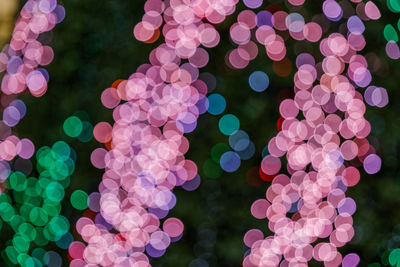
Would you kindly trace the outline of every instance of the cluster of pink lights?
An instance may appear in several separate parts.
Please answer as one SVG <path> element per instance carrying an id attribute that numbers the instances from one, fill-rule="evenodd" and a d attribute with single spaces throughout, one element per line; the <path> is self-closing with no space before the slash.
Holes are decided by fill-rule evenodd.
<path id="1" fill-rule="evenodd" d="M 291 37 L 296 40 L 302 40 L 306 39 L 310 42 L 316 42 L 322 37 L 322 29 L 320 25 L 314 22 L 304 23 L 303 17 L 297 13 L 293 13 L 289 14 L 284 11 L 278 11 L 272 14 L 267 11 L 263 11 L 257 14 L 250 10 L 245 10 L 240 12 L 237 18 L 237 22 L 232 25 L 230 29 L 230 33 L 231 39 L 239 46 L 228 53 L 228 64 L 235 68 L 240 69 L 244 68 L 248 65 L 250 61 L 256 58 L 258 54 L 258 46 L 251 39 L 251 30 L 257 28 L 255 32 L 255 38 L 257 42 L 265 47 L 267 55 L 271 60 L 278 61 L 282 60 L 286 54 L 286 47 L 283 38 L 275 32 L 275 29 L 279 31 L 284 31 L 288 30 Z"/>
<path id="2" fill-rule="evenodd" d="M 309 54 L 300 54 L 296 61 L 298 70 L 294 77 L 295 99 L 287 99 L 281 102 L 279 111 L 283 119 L 281 131 L 269 141 L 268 149 L 270 154 L 263 159 L 261 166 L 263 173 L 272 176 L 276 175 L 266 193 L 266 198 L 255 201 L 250 209 L 254 218 L 263 219 L 268 218 L 268 227 L 275 235 L 264 238 L 263 232 L 255 228 L 247 232 L 243 242 L 252 249 L 243 262 L 243 266 L 308 266 L 308 262 L 312 259 L 323 262 L 325 266 L 357 266 L 359 259 L 357 255 L 350 254 L 343 258 L 337 248 L 344 246 L 354 235 L 352 216 L 357 208 L 353 199 L 344 195 L 348 187 L 354 186 L 360 181 L 360 172 L 352 165 L 359 166 L 362 162 L 367 173 L 375 173 L 379 171 L 381 162 L 374 149 L 366 139 L 370 132 L 370 124 L 364 117 L 366 108 L 361 94 L 354 89 L 358 87 L 365 88 L 370 84 L 371 78 L 366 59 L 357 53 L 365 47 L 365 41 L 363 36 L 364 26 L 357 16 L 349 18 L 347 22 L 348 32 L 347 36 L 337 33 L 333 33 L 320 41 L 319 48 L 324 57 L 321 63 L 315 64 L 315 59 Z M 368 95 L 377 90 L 377 106 L 383 106 L 387 104 L 386 90 L 371 86 L 367 89 Z M 287 170 L 291 177 L 284 174 L 278 174 L 281 168 L 281 157 L 286 155 Z M 379 10 L 369 7 L 371 17 L 379 18 Z M 317 240 L 329 238 L 328 243 Z M 335 1 L 326 0 L 324 4 Z"/>
<path id="3" fill-rule="evenodd" d="M 275 235 L 265 238 L 261 230 L 253 229 L 246 233 L 243 241 L 252 251 L 244 259 L 243 266 L 305 266 L 313 258 L 329 266 L 356 266 L 357 256 L 349 255 L 343 259 L 337 248 L 345 245 L 353 238 L 352 215 L 356 209 L 354 200 L 345 196 L 346 189 L 357 184 L 360 178 L 358 169 L 347 164 L 363 164 L 368 173 L 375 173 L 380 168 L 380 160 L 366 139 L 370 131 L 370 124 L 364 119 L 365 107 L 362 95 L 354 89 L 368 87 L 372 78 L 365 58 L 357 53 L 365 47 L 364 25 L 357 16 L 349 17 L 347 23 L 348 35 L 334 33 L 320 41 L 323 31 L 321 26 L 316 22 L 305 23 L 301 14 L 279 11 L 272 14 L 246 10 L 241 12 L 230 30 L 231 39 L 239 46 L 230 52 L 227 58 L 232 67 L 243 68 L 258 55 L 257 45 L 251 41 L 251 30 L 255 29 L 256 40 L 265 47 L 267 54 L 272 60 L 279 61 L 285 57 L 286 49 L 283 38 L 275 32 L 288 30 L 292 39 L 320 43 L 320 50 L 325 58 L 318 65 L 310 54 L 299 54 L 296 63 L 298 70 L 295 76 L 295 98 L 284 100 L 279 107 L 283 118 L 282 129 L 268 144 L 270 155 L 263 159 L 261 168 L 264 173 L 275 177 L 264 199 L 257 200 L 251 207 L 252 214 L 259 219 L 269 218 L 269 228 Z M 219 43 L 219 34 L 212 25 L 205 22 L 219 23 L 235 10 L 236 1 L 171 1 L 167 4 L 158 0 L 146 1 L 144 19 L 133 29 L 136 39 L 146 42 L 151 41 L 161 32 L 166 42 L 153 50 L 149 57 L 151 64 L 142 65 L 128 80 L 120 81 L 103 92 L 101 99 L 104 106 L 113 110 L 114 126 L 101 122 L 94 129 L 95 138 L 100 142 L 110 144 L 110 151 L 100 148 L 93 151 L 91 159 L 94 166 L 107 169 L 99 188 L 100 193 L 90 195 L 90 209 L 99 213 L 94 221 L 83 216 L 77 223 L 76 228 L 87 245 L 77 241 L 70 245 L 69 254 L 73 259 L 70 266 L 84 266 L 91 265 L 110 266 L 125 264 L 132 266 L 150 266 L 148 256 L 157 257 L 163 255 L 169 244 L 182 236 L 183 224 L 178 218 L 168 218 L 161 227 L 160 219 L 165 218 L 176 202 L 172 189 L 196 178 L 197 172 L 196 165 L 183 157 L 190 145 L 183 135 L 195 129 L 198 116 L 206 111 L 207 85 L 198 79 L 199 69 L 208 63 L 208 53 L 198 46 L 213 47 Z M 387 105 L 384 88 L 370 86 L 367 91 L 374 106 Z M 334 1 L 328 0 L 324 2 L 326 16 L 332 20 L 342 17 L 342 9 L 334 10 Z M 380 12 L 372 2 L 367 2 L 368 19 L 379 19 Z M 280 174 L 281 162 L 279 158 L 286 155 L 287 169 L 291 176 Z M 319 239 L 329 237 L 329 241 L 311 245 Z M 295 5 L 300 5 L 305 1 L 290 1 Z M 297 119 L 301 111 L 303 119 Z M 119 234 L 111 233 L 112 228 Z"/>
<path id="4" fill-rule="evenodd" d="M 177 201 L 172 189 L 198 177 L 196 164 L 184 157 L 189 147 L 188 141 L 183 135 L 196 129 L 198 115 L 207 111 L 207 85 L 199 79 L 199 69 L 208 63 L 208 53 L 198 46 L 213 47 L 219 43 L 219 35 L 214 26 L 204 21 L 219 23 L 228 15 L 234 12 L 237 0 L 199 1 L 187 1 L 173 0 L 166 2 L 155 0 L 148 0 L 145 5 L 145 14 L 142 21 L 134 27 L 134 35 L 139 40 L 148 42 L 161 27 L 165 42 L 152 51 L 149 58 L 151 64 L 141 65 L 136 72 L 130 76 L 128 80 L 120 81 L 103 92 L 101 99 L 104 106 L 113 110 L 114 126 L 102 122 L 95 126 L 94 135 L 99 142 L 110 143 L 110 150 L 99 148 L 92 152 L 91 159 L 93 166 L 106 169 L 98 193 L 91 193 L 89 207 L 96 212 L 100 212 L 93 221 L 85 216 L 78 220 L 76 228 L 87 245 L 77 241 L 70 244 L 69 254 L 73 259 L 70 266 L 150 266 L 148 255 L 159 258 L 171 243 L 180 239 L 184 228 L 182 222 L 175 218 L 167 218 L 161 226 L 160 219 L 164 219 Z M 120 233 L 114 234 L 110 229 L 114 229 Z"/>
<path id="5" fill-rule="evenodd" d="M 24 6 L 16 23 L 10 44 L 4 48 L 0 55 L 0 71 L 7 71 L 2 81 L 1 87 L 1 91 L 7 95 L 14 94 L 21 94 L 27 87 L 31 94 L 38 97 L 43 95 L 47 89 L 47 83 L 49 78 L 47 72 L 42 69 L 37 70 L 39 66 L 46 66 L 52 62 L 54 55 L 52 48 L 41 43 L 37 38 L 42 34 L 50 31 L 59 23 L 64 19 L 65 13 L 64 8 L 57 4 L 57 0 L 44 0 L 36 1 L 30 0 Z"/>
<path id="6" fill-rule="evenodd" d="M 39 66 L 49 65 L 52 62 L 54 55 L 52 48 L 43 44 L 38 40 L 39 36 L 44 37 L 44 34 L 50 31 L 65 18 L 65 11 L 63 7 L 57 4 L 57 0 L 29 0 L 24 6 L 21 11 L 13 32 L 10 44 L 5 46 L 0 53 L 0 73 L 5 72 L 1 82 L 1 106 L 3 110 L 3 117 L 0 123 L 0 167 L 0 181 L 4 181 L 8 176 L 10 172 L 10 167 L 8 161 L 12 160 L 17 156 L 24 159 L 28 159 L 34 154 L 34 145 L 28 138 L 20 139 L 12 133 L 12 127 L 16 126 L 26 113 L 26 105 L 20 100 L 16 99 L 18 95 L 22 93 L 28 88 L 31 94 L 37 97 L 41 96 L 46 92 L 49 75 L 47 71 Z"/>
<path id="7" fill-rule="evenodd" d="M 239 46 L 227 54 L 228 65 L 238 69 L 245 68 L 258 54 L 257 44 L 251 40 L 253 28 L 256 41 L 265 47 L 268 57 L 276 62 L 284 59 L 286 52 L 284 40 L 276 31 L 287 31 L 294 40 L 317 41 L 324 60 L 316 64 L 314 57 L 305 53 L 298 55 L 296 62 L 298 70 L 294 77 L 295 97 L 281 102 L 279 111 L 283 119 L 281 130 L 268 144 L 269 154 L 261 163 L 261 172 L 275 177 L 266 193 L 266 198 L 255 201 L 250 209 L 254 217 L 269 220 L 268 227 L 275 235 L 264 238 L 263 232 L 255 228 L 245 233 L 244 242 L 251 250 L 243 262 L 243 266 L 305 266 L 313 258 L 329 266 L 355 266 L 359 263 L 354 255 L 343 257 L 337 250 L 352 239 L 354 232 L 352 216 L 357 208 L 354 200 L 344 194 L 348 187 L 354 186 L 360 181 L 360 174 L 356 166 L 363 164 L 367 173 L 375 173 L 379 170 L 381 161 L 366 138 L 370 132 L 370 123 L 363 117 L 366 109 L 363 99 L 371 106 L 383 107 L 389 102 L 385 88 L 370 86 L 372 78 L 366 59 L 357 53 L 365 47 L 363 20 L 377 19 L 381 16 L 375 4 L 370 1 L 359 8 L 365 16 L 352 16 L 347 19 L 347 34 L 333 33 L 320 41 L 324 29 L 316 22 L 306 23 L 299 13 L 241 11 L 230 29 L 231 40 Z M 114 125 L 102 122 L 95 126 L 94 135 L 98 142 L 109 144 L 109 150 L 98 148 L 91 155 L 92 165 L 105 170 L 98 192 L 90 195 L 89 209 L 98 213 L 95 220 L 83 217 L 76 223 L 76 229 L 87 244 L 77 241 L 71 243 L 68 254 L 72 257 L 71 266 L 150 266 L 148 256 L 158 257 L 164 254 L 170 243 L 180 239 L 185 228 L 178 218 L 169 218 L 160 222 L 177 203 L 172 189 L 198 178 L 196 165 L 184 157 L 190 145 L 183 135 L 196 129 L 198 116 L 207 110 L 207 86 L 199 78 L 199 69 L 207 65 L 209 58 L 207 51 L 199 46 L 216 47 L 220 40 L 219 33 L 212 24 L 218 24 L 235 11 L 238 0 L 172 0 L 164 2 L 160 0 L 147 0 L 143 20 L 134 27 L 134 35 L 140 41 L 149 42 L 162 33 L 165 42 L 151 52 L 149 58 L 150 64 L 141 65 L 127 80 L 120 81 L 103 92 L 101 99 L 104 106 L 113 110 Z M 26 113 L 25 105 L 14 97 L 27 89 L 38 98 L 46 92 L 49 79 L 48 73 L 40 67 L 51 63 L 54 56 L 52 48 L 38 41 L 38 37 L 51 30 L 64 19 L 65 11 L 55 0 L 29 0 L 24 7 L 16 24 L 11 42 L 0 53 L 0 72 L 6 71 L 1 84 L 3 115 L 0 130 L 0 180 L 6 180 L 10 171 L 8 162 L 16 156 L 27 159 L 33 155 L 34 147 L 32 141 L 14 136 L 11 130 Z M 325 16 L 332 21 L 342 19 L 343 11 L 334 0 L 325 0 L 322 6 Z M 280 157 L 286 156 L 289 176 L 279 173 L 282 167 Z M 246 0 L 246 5 L 258 7 L 263 3 L 259 0 Z M 305 0 L 288 0 L 292 5 L 301 6 Z M 357 87 L 366 88 L 364 97 L 357 91 Z M 328 237 L 330 242 L 317 242 Z"/>

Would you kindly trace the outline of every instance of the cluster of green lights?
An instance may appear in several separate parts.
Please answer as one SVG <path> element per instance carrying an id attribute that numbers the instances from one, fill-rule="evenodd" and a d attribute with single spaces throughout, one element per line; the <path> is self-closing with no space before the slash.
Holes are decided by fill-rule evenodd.
<path id="1" fill-rule="evenodd" d="M 391 266 L 400 267 L 400 248 L 395 248 L 397 249 L 387 250 L 381 255 L 381 263 L 375 262 L 368 265 L 368 267 L 372 267 Z"/>
<path id="2" fill-rule="evenodd" d="M 73 138 L 77 138 L 79 141 L 84 142 L 89 142 L 93 137 L 93 125 L 89 122 L 89 118 L 87 114 L 85 112 L 79 111 L 73 115 L 69 117 L 65 120 L 63 125 L 63 129 L 66 135 Z"/>
<path id="3" fill-rule="evenodd" d="M 384 29 L 384 31 L 383 33 L 385 38 L 387 42 L 392 41 L 397 43 L 399 40 L 399 38 L 396 30 L 395 27 L 390 24 L 387 24 Z M 387 0 L 387 5 L 390 11 L 395 12 L 395 13 L 400 12 L 400 0 Z M 400 31 L 400 18 L 397 23 L 397 29 L 399 29 Z"/>
<path id="4" fill-rule="evenodd" d="M 65 196 L 65 191 L 70 183 L 70 177 L 75 168 L 75 154 L 68 144 L 62 141 L 57 141 L 51 148 L 46 146 L 39 149 L 36 153 L 38 177 L 26 177 L 23 173 L 16 171 L 11 173 L 10 177 L 4 185 L 9 191 L 9 194 L 4 194 L 0 195 L 0 227 L 5 227 L 4 224 L 8 224 L 15 234 L 12 239 L 7 241 L 5 245 L 5 249 L 1 254 L 6 263 L 13 265 L 32 267 L 48 265 L 57 265 L 61 266 L 61 258 L 55 251 L 45 251 L 42 247 L 46 246 L 49 242 L 55 242 L 61 249 L 67 249 L 73 238 L 69 232 L 70 226 L 69 220 L 60 214 L 61 210 L 61 202 Z M 82 201 L 82 196 L 77 198 Z M 82 203 L 76 206 L 82 207 Z"/>

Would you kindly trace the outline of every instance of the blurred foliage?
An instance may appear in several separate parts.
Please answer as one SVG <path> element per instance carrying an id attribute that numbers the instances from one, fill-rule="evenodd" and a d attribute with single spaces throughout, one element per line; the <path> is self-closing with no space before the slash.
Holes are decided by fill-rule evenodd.
<path id="1" fill-rule="evenodd" d="M 9 38 L 10 34 L 12 31 L 14 24 L 14 19 L 13 19 L 18 7 L 19 0 L 0 0 L 0 47 L 2 47 L 6 43 Z"/>
<path id="2" fill-rule="evenodd" d="M 225 63 L 225 54 L 235 46 L 229 39 L 229 26 L 236 20 L 233 14 L 217 29 L 221 32 L 221 45 L 210 50 L 210 63 L 203 71 L 211 73 L 216 77 L 216 91 L 227 99 L 227 113 L 232 113 L 240 119 L 242 129 L 246 131 L 256 146 L 256 154 L 250 161 L 243 161 L 239 170 L 233 174 L 225 173 L 217 179 L 206 178 L 203 171 L 203 163 L 211 157 L 211 147 L 219 142 L 228 144 L 228 138 L 218 131 L 218 117 L 207 114 L 200 117 L 197 130 L 187 135 L 191 145 L 187 157 L 197 163 L 202 180 L 201 186 L 195 192 L 187 192 L 179 188 L 175 190 L 178 202 L 169 215 L 179 217 L 185 224 L 184 236 L 180 241 L 171 245 L 163 257 L 152 260 L 153 266 L 206 266 L 205 261 L 211 266 L 240 266 L 245 250 L 242 238 L 246 231 L 253 228 L 260 228 L 268 235 L 268 221 L 254 219 L 249 212 L 253 200 L 264 197 L 269 182 L 255 188 L 246 183 L 246 172 L 253 166 L 259 166 L 261 159 L 261 152 L 272 136 L 276 135 L 276 122 L 279 117 L 277 101 L 292 94 L 294 70 L 286 79 L 276 76 L 272 69 L 272 61 L 268 59 L 263 48 L 259 47 L 259 56 L 244 70 L 230 70 Z M 87 112 L 92 125 L 104 120 L 112 123 L 112 112 L 101 105 L 100 98 L 101 92 L 119 78 L 127 79 L 139 65 L 148 62 L 148 53 L 156 46 L 141 43 L 134 39 L 132 32 L 135 24 L 140 21 L 143 11 L 144 0 L 127 1 L 103 0 L 68 0 L 63 3 L 67 13 L 66 18 L 48 38 L 55 52 L 55 60 L 47 69 L 50 74 L 49 90 L 44 97 L 23 96 L 28 108 L 27 115 L 17 128 L 19 136 L 31 138 L 37 147 L 51 144 L 58 140 L 65 140 L 78 152 L 76 170 L 72 177 L 70 189 L 65 198 L 69 199 L 72 190 L 81 189 L 88 193 L 96 191 L 103 172 L 92 167 L 89 160 L 91 151 L 100 145 L 95 141 L 83 143 L 68 137 L 62 131 L 63 121 L 78 110 Z M 383 170 L 374 176 L 362 172 L 362 180 L 356 187 L 349 190 L 349 195 L 356 200 L 358 209 L 354 217 L 356 234 L 351 243 L 339 249 L 342 253 L 357 252 L 361 258 L 360 266 L 365 266 L 374 261 L 379 261 L 384 250 L 400 246 L 400 214 L 397 210 L 400 206 L 400 178 L 398 157 L 400 134 L 400 107 L 396 105 L 400 98 L 399 91 L 400 63 L 389 59 L 385 54 L 385 41 L 381 32 L 387 23 L 397 24 L 397 16 L 389 12 L 383 3 L 377 3 L 383 12 L 383 18 L 376 22 L 368 21 L 366 33 L 367 45 L 363 52 L 374 52 L 381 62 L 373 76 L 373 84 L 387 88 L 390 98 L 390 104 L 383 109 L 368 106 L 366 116 L 372 125 L 372 133 L 369 139 L 383 159 Z M 256 93 L 249 88 L 247 80 L 250 73 L 256 70 L 265 71 L 270 77 L 271 84 L 265 93 Z M 295 55 L 301 52 L 310 52 L 320 58 L 317 46 L 301 42 L 288 41 L 288 57 L 295 68 Z M 320 7 L 307 1 L 306 8 L 298 11 L 309 21 L 313 14 L 320 13 Z M 82 213 L 75 210 L 65 201 L 63 209 L 73 225 Z M 3 232 L 1 240 L 8 240 L 7 233 Z M 67 258 L 64 250 L 64 266 L 67 266 Z M 322 266 L 314 261 L 310 266 Z M 338 29 L 337 25 L 333 25 L 330 31 Z M 275 0 L 270 2 L 283 3 Z M 239 10 L 244 6 L 239 4 Z"/>

